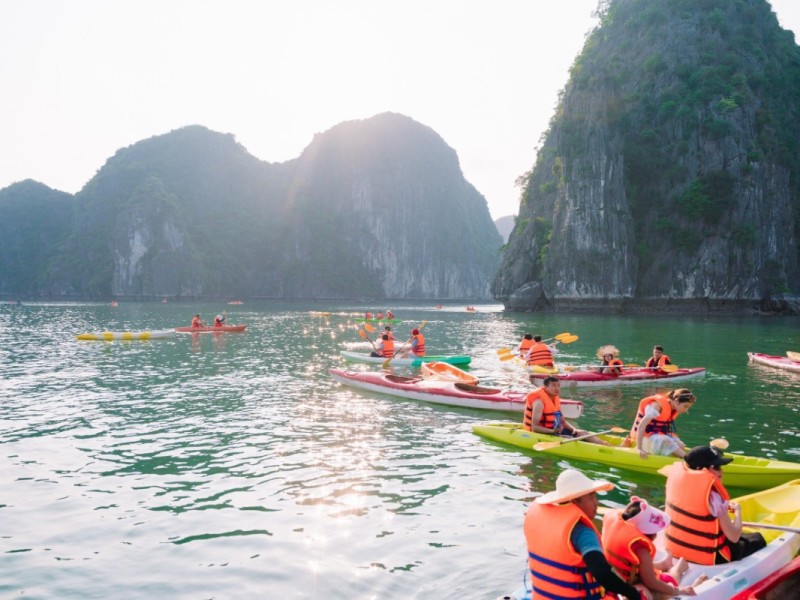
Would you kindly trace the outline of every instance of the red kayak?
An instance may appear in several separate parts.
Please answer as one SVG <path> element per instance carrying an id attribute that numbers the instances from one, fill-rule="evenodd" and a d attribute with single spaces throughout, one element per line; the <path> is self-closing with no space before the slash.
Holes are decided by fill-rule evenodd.
<path id="1" fill-rule="evenodd" d="M 328 371 L 336 381 L 346 385 L 372 391 L 401 397 L 454 406 L 520 412 L 524 411 L 526 392 L 505 390 L 477 386 L 459 382 L 446 381 L 416 377 L 405 377 L 388 374 L 382 371 L 351 371 L 335 368 Z M 583 405 L 581 401 L 561 399 L 562 414 L 569 419 L 577 418 L 582 415 Z"/>
<path id="2" fill-rule="evenodd" d="M 219 327 L 208 326 L 198 327 L 193 327 L 189 326 L 185 327 L 176 327 L 175 332 L 196 333 L 205 333 L 212 332 L 210 333 L 233 332 L 242 332 L 246 329 L 246 325 L 226 325 Z"/>
<path id="3" fill-rule="evenodd" d="M 785 600 L 789 598 L 795 598 L 800 581 L 800 557 L 796 557 L 791 562 L 755 584 L 734 596 L 731 600 Z"/>
<path id="4" fill-rule="evenodd" d="M 678 368 L 673 371 L 664 371 L 657 369 L 639 367 L 637 368 L 624 368 L 620 375 L 603 374 L 590 370 L 576 370 L 564 373 L 560 371 L 557 375 L 562 385 L 570 385 L 580 387 L 610 387 L 624 385 L 684 380 L 704 376 L 706 369 L 701 367 L 693 368 Z M 543 373 L 531 373 L 530 378 L 534 384 L 541 385 L 542 381 L 550 375 Z"/>

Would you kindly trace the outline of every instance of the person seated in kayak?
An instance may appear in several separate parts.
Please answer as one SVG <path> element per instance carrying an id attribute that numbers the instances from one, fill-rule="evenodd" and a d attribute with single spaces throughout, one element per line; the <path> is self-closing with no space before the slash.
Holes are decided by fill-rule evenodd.
<path id="1" fill-rule="evenodd" d="M 391 326 L 385 326 L 384 329 L 384 333 L 389 336 L 390 339 L 393 340 L 395 339 L 393 334 L 391 330 Z"/>
<path id="2" fill-rule="evenodd" d="M 653 354 L 647 361 L 645 367 L 654 369 L 663 367 L 672 364 L 669 356 L 665 355 L 662 346 L 656 345 L 653 349 Z"/>
<path id="3" fill-rule="evenodd" d="M 678 595 L 695 596 L 694 587 L 707 579 L 706 575 L 701 575 L 689 586 L 679 586 L 682 575 L 688 570 L 688 563 L 683 557 L 675 561 L 669 553 L 661 562 L 655 563 L 656 548 L 654 544 L 657 534 L 665 528 L 669 522 L 669 517 L 662 511 L 650 505 L 643 499 L 633 496 L 626 508 L 609 510 L 604 516 L 601 539 L 606 559 L 614 570 L 623 580 L 639 589 L 643 598 L 650 600 L 655 597 L 666 598 Z"/>
<path id="4" fill-rule="evenodd" d="M 682 458 L 686 455 L 685 445 L 676 434 L 675 420 L 678 416 L 687 412 L 695 403 L 696 397 L 689 389 L 681 388 L 665 394 L 658 394 L 644 398 L 640 401 L 636 417 L 628 437 L 623 444 L 629 447 L 632 443 L 644 460 L 650 454 L 665 456 L 673 455 Z"/>
<path id="5" fill-rule="evenodd" d="M 534 343 L 532 334 L 526 333 L 523 338 L 519 344 L 518 349 L 518 353 L 519 357 L 526 361 L 529 354 L 530 349 Z"/>
<path id="6" fill-rule="evenodd" d="M 601 367 L 595 369 L 596 372 L 607 375 L 618 376 L 622 373 L 623 362 L 618 359 L 619 351 L 614 345 L 607 345 L 598 348 L 596 355 L 601 361 Z"/>
<path id="7" fill-rule="evenodd" d="M 424 357 L 426 353 L 424 336 L 420 333 L 419 329 L 416 328 L 412 330 L 411 347 L 408 353 L 409 356 Z"/>
<path id="8" fill-rule="evenodd" d="M 394 354 L 394 341 L 390 338 L 388 334 L 382 334 L 382 341 L 378 345 L 375 350 L 376 351 L 371 352 L 370 356 L 374 357 L 391 358 Z"/>
<path id="9" fill-rule="evenodd" d="M 198 312 L 193 318 L 191 323 L 191 327 L 196 328 L 203 327 L 204 325 L 203 321 L 200 319 L 200 315 Z"/>
<path id="10" fill-rule="evenodd" d="M 379 310 L 376 316 L 377 320 L 383 320 L 383 312 Z"/>
<path id="11" fill-rule="evenodd" d="M 734 459 L 726 457 L 721 450 L 712 446 L 698 446 L 690 450 L 683 459 L 669 466 L 666 485 L 666 511 L 671 520 L 665 531 L 665 546 L 673 555 L 701 565 L 723 564 L 741 559 L 765 547 L 766 543 L 761 533 L 743 533 L 741 506 L 732 500 L 722 481 L 722 468 Z"/>
<path id="12" fill-rule="evenodd" d="M 560 381 L 556 376 L 549 376 L 544 379 L 542 387 L 536 389 L 526 395 L 523 419 L 523 428 L 528 431 L 546 434 L 568 437 L 575 437 L 587 435 L 587 432 L 572 425 L 561 412 Z M 610 444 L 595 436 L 588 437 L 583 441 L 604 445 Z"/>
<path id="13" fill-rule="evenodd" d="M 214 322 L 214 327 L 216 328 L 220 328 L 224 326 L 225 317 L 219 314 L 215 317 Z"/>
<path id="14" fill-rule="evenodd" d="M 387 309 L 386 314 L 386 319 L 389 320 L 394 320 L 395 317 L 393 312 L 391 310 Z"/>
<path id="15" fill-rule="evenodd" d="M 559 474 L 554 491 L 539 496 L 530 503 L 524 519 L 524 533 L 527 545 L 530 582 L 534 598 L 610 598 L 609 591 L 629 600 L 641 600 L 641 595 L 638 589 L 622 580 L 612 569 L 604 554 L 599 533 L 593 521 L 597 514 L 598 502 L 597 493 L 611 490 L 615 485 L 605 480 L 592 480 L 578 470 L 566 469 Z"/>
<path id="16" fill-rule="evenodd" d="M 554 365 L 553 356 L 558 353 L 554 346 L 549 346 L 543 342 L 540 334 L 533 337 L 533 343 L 529 349 L 526 358 L 528 365 L 548 367 L 553 367 Z"/>

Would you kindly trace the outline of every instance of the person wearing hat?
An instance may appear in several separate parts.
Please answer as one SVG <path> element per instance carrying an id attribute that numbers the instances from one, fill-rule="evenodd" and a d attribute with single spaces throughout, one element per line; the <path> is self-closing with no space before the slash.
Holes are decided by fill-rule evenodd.
<path id="1" fill-rule="evenodd" d="M 524 530 L 528 551 L 528 562 L 531 578 L 532 600 L 551 598 L 604 598 L 604 592 L 613 592 L 632 600 L 640 600 L 641 595 L 638 589 L 622 580 L 614 573 L 604 555 L 599 533 L 593 522 L 598 506 L 597 493 L 613 489 L 613 484 L 605 480 L 592 480 L 578 470 L 567 469 L 561 472 L 556 481 L 556 489 L 537 498 L 530 504 L 524 519 Z"/>
<path id="2" fill-rule="evenodd" d="M 691 562 L 705 565 L 722 564 L 743 558 L 766 546 L 766 542 L 760 533 L 742 534 L 741 506 L 730 500 L 730 496 L 722 482 L 722 467 L 732 461 L 718 448 L 711 446 L 697 446 L 687 453 L 683 460 L 670 465 L 666 485 L 666 511 L 671 520 L 666 529 L 666 547 L 674 556 L 682 557 Z M 734 516 L 732 521 L 729 512 Z"/>
<path id="3" fill-rule="evenodd" d="M 628 583 L 637 586 L 648 600 L 657 594 L 661 597 L 669 597 L 680 594 L 694 596 L 694 586 L 704 582 L 706 578 L 703 574 L 690 586 L 680 586 L 678 582 L 688 569 L 688 562 L 683 557 L 674 562 L 669 554 L 663 561 L 655 564 L 656 548 L 654 542 L 657 533 L 664 529 L 670 521 L 668 515 L 639 497 L 633 496 L 625 508 L 608 511 L 604 517 L 601 538 L 607 560 L 619 575 Z"/>
<path id="4" fill-rule="evenodd" d="M 619 354 L 619 350 L 614 345 L 605 345 L 597 349 L 596 355 L 601 361 L 602 366 L 596 369 L 596 372 L 614 376 L 618 376 L 622 374 L 623 362 L 618 358 Z"/>
<path id="5" fill-rule="evenodd" d="M 678 416 L 687 412 L 694 404 L 696 397 L 689 389 L 682 388 L 671 391 L 667 394 L 658 394 L 644 398 L 640 401 L 637 414 L 627 439 L 631 441 L 639 451 L 641 458 L 645 459 L 650 454 L 665 456 L 673 455 L 682 458 L 686 455 L 685 445 L 676 434 L 675 420 Z"/>
<path id="6" fill-rule="evenodd" d="M 223 327 L 225 319 L 224 315 L 217 314 L 214 320 L 214 326 L 215 328 L 219 328 Z"/>
<path id="7" fill-rule="evenodd" d="M 419 329 L 416 328 L 412 330 L 411 344 L 411 348 L 408 355 L 414 356 L 421 357 L 425 356 L 425 341 L 424 336 L 420 333 Z"/>

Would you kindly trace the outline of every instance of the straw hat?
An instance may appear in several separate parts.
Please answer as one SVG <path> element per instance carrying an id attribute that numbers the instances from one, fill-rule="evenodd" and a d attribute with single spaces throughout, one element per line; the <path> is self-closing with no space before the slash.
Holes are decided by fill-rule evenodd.
<path id="1" fill-rule="evenodd" d="M 650 505 L 643 499 L 633 496 L 631 502 L 639 501 L 640 505 L 640 512 L 634 516 L 629 518 L 628 522 L 632 524 L 642 533 L 648 535 L 657 533 L 666 527 L 670 522 L 670 517 L 663 511 Z"/>
<path id="2" fill-rule="evenodd" d="M 535 499 L 535 502 L 542 504 L 553 504 L 566 502 L 594 492 L 608 491 L 614 488 L 613 484 L 605 480 L 592 480 L 578 470 L 572 469 L 566 469 L 557 478 L 555 491 L 547 493 Z"/>
<path id="3" fill-rule="evenodd" d="M 597 349 L 596 355 L 600 360 L 604 359 L 606 354 L 610 354 L 614 356 L 614 357 L 618 357 L 620 352 L 615 346 L 611 345 L 604 345 Z"/>

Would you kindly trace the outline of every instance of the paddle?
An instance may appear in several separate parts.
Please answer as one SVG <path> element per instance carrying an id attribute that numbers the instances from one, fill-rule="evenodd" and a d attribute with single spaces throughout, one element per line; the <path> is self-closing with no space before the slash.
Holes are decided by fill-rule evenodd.
<path id="1" fill-rule="evenodd" d="M 562 368 L 566 371 L 574 371 L 579 369 L 590 368 L 617 368 L 621 367 L 630 368 L 636 368 L 640 366 L 636 364 L 612 365 L 603 365 L 599 364 L 597 365 L 568 365 Z"/>
<path id="2" fill-rule="evenodd" d="M 402 350 L 406 344 L 410 343 L 413 338 L 413 334 L 406 342 L 404 342 L 398 350 L 382 364 L 382 368 L 386 368 L 390 363 Z M 427 322 L 428 321 L 424 321 L 416 328 L 421 331 Z"/>
<path id="3" fill-rule="evenodd" d="M 593 433 L 590 433 L 580 436 L 557 441 L 549 442 L 545 441 L 537 443 L 532 448 L 537 451 L 541 451 L 550 449 L 572 442 L 579 441 L 598 435 L 613 433 L 625 433 L 629 431 L 619 427 L 612 427 L 611 429 Z"/>
<path id="4" fill-rule="evenodd" d="M 573 337 L 573 334 L 566 332 L 555 335 L 555 336 L 546 340 L 543 340 L 544 343 L 554 340 L 560 341 L 564 338 L 570 339 Z M 500 348 L 496 351 L 498 355 L 501 354 L 513 353 L 514 351 L 509 348 Z M 574 336 L 576 340 L 579 336 Z M 570 341 L 566 343 L 571 343 Z"/>
<path id="5" fill-rule="evenodd" d="M 364 326 L 365 329 L 371 333 L 375 332 L 375 328 L 370 324 L 369 323 L 365 323 Z"/>
<path id="6" fill-rule="evenodd" d="M 377 348 L 374 343 L 369 337 L 364 330 L 359 330 L 359 334 L 362 339 L 365 339 L 369 341 L 376 353 L 378 352 Z"/>

